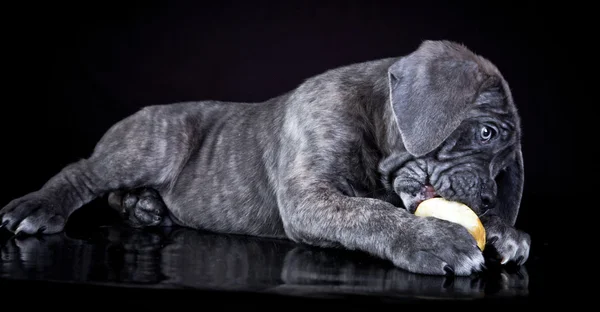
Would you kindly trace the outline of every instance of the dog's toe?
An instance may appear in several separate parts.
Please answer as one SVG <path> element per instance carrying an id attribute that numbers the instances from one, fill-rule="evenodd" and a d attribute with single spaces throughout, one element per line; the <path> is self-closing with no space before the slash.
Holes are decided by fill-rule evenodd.
<path id="1" fill-rule="evenodd" d="M 503 235 L 495 236 L 488 242 L 495 250 L 495 256 L 500 262 L 500 264 L 505 265 L 509 263 L 513 263 L 517 265 L 523 265 L 528 260 L 531 240 L 529 234 L 518 230 L 512 229 L 504 232 Z"/>
<path id="2" fill-rule="evenodd" d="M 135 227 L 140 227 L 155 226 L 163 222 L 166 211 L 165 205 L 157 191 L 149 188 L 144 188 L 135 190 L 122 192 L 115 192 L 109 195 L 109 204 L 118 211 L 129 225 Z"/>

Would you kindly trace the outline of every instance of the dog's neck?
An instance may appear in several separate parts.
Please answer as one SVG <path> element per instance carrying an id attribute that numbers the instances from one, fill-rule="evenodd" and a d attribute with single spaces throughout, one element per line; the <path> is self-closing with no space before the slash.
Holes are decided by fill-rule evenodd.
<path id="1" fill-rule="evenodd" d="M 365 109 L 364 113 L 368 116 L 370 125 L 373 128 L 369 130 L 374 134 L 375 142 L 384 159 L 392 155 L 400 153 L 405 154 L 406 150 L 403 144 L 399 129 L 396 122 L 390 100 L 389 80 L 386 72 L 381 73 L 372 83 L 372 93 L 364 98 L 371 99 L 366 103 L 362 103 Z"/>
<path id="2" fill-rule="evenodd" d="M 414 157 L 407 152 L 402 141 L 400 131 L 397 125 L 392 106 L 390 102 L 389 87 L 389 82 L 386 70 L 381 70 L 378 76 L 373 78 L 370 82 L 372 88 L 369 89 L 370 94 L 365 94 L 360 98 L 369 99 L 358 105 L 366 117 L 367 115 L 368 122 L 365 126 L 370 134 L 369 137 L 374 141 L 369 143 L 375 145 L 379 153 L 378 171 L 380 176 L 381 182 L 385 184 L 385 187 L 391 189 L 392 184 L 396 171 L 408 161 Z"/>

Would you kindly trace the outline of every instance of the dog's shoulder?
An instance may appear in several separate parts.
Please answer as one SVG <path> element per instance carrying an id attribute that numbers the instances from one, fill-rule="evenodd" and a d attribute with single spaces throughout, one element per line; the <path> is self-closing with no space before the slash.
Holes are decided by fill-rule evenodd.
<path id="1" fill-rule="evenodd" d="M 321 73 L 308 78 L 304 82 L 299 88 L 300 90 L 302 87 L 309 88 L 315 84 L 321 84 L 345 86 L 350 86 L 358 84 L 374 83 L 382 80 L 386 80 L 389 67 L 395 62 L 401 58 L 397 57 L 388 57 L 390 58 L 385 58 L 347 64 L 326 70 Z"/>
<path id="2" fill-rule="evenodd" d="M 316 75 L 310 77 L 306 79 L 293 90 L 286 99 L 289 106 L 301 105 L 303 107 L 317 105 L 323 109 L 330 105 L 336 106 L 345 103 L 355 104 L 358 100 L 372 98 L 378 96 L 386 96 L 388 85 L 388 69 L 394 62 L 398 60 L 398 57 L 385 58 L 349 64 L 326 70 Z"/>

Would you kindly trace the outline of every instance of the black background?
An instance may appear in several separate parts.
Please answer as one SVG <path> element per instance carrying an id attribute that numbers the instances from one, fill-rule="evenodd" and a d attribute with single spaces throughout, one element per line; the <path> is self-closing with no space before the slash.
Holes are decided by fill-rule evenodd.
<path id="1" fill-rule="evenodd" d="M 146 105 L 193 100 L 262 101 L 292 89 L 304 79 L 336 66 L 410 53 L 424 39 L 446 39 L 461 42 L 497 65 L 509 83 L 523 120 L 526 183 L 524 200 L 518 226 L 532 234 L 533 247 L 557 243 L 560 233 L 555 225 L 570 217 L 558 214 L 578 190 L 574 170 L 565 165 L 576 159 L 562 145 L 572 134 L 565 131 L 565 125 L 574 121 L 573 110 L 559 111 L 565 104 L 561 75 L 570 64 L 564 61 L 564 53 L 573 47 L 575 39 L 564 28 L 568 14 L 564 6 L 521 2 L 510 3 L 494 1 L 479 3 L 343 1 L 337 2 L 237 1 L 202 2 L 154 1 L 124 2 L 82 1 L 68 5 L 27 3 L 6 7 L 3 33 L 4 85 L 0 129 L 3 190 L 0 194 L 0 205 L 39 187 L 66 164 L 88 156 L 97 141 L 112 124 Z"/>

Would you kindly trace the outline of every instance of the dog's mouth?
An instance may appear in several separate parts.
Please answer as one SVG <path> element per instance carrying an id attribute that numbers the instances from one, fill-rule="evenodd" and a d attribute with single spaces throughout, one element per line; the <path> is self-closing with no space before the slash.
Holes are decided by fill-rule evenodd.
<path id="1" fill-rule="evenodd" d="M 436 197 L 441 197 L 441 196 L 437 194 L 437 193 L 432 185 L 426 184 L 423 189 L 424 200 Z"/>
<path id="2" fill-rule="evenodd" d="M 413 213 L 415 212 L 417 207 L 424 201 L 429 199 L 439 197 L 443 197 L 438 194 L 433 186 L 429 184 L 425 184 L 422 188 L 420 192 L 417 197 L 418 197 L 413 207 L 411 207 L 410 212 Z"/>

